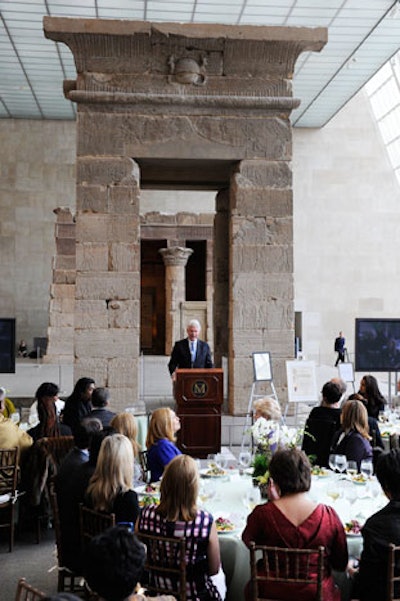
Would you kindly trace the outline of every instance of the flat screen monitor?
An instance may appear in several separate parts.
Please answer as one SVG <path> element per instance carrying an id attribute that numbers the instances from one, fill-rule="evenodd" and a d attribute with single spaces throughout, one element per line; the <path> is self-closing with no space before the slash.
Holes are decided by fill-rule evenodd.
<path id="1" fill-rule="evenodd" d="M 15 318 L 0 318 L 0 373 L 15 373 Z"/>
<path id="2" fill-rule="evenodd" d="M 396 371 L 400 370 L 400 319 L 357 318 L 355 326 L 355 369 L 359 372 L 365 372 Z"/>

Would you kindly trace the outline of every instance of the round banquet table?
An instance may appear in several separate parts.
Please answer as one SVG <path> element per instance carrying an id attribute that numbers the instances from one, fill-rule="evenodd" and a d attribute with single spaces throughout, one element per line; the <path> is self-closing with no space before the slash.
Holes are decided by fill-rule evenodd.
<path id="1" fill-rule="evenodd" d="M 249 474 L 240 475 L 236 469 L 228 469 L 225 477 L 205 478 L 206 469 L 202 469 L 200 497 L 202 506 L 213 514 L 214 519 L 227 518 L 235 525 L 235 531 L 219 534 L 222 566 L 226 577 L 227 592 L 226 601 L 243 601 L 243 590 L 246 583 L 250 578 L 250 566 L 249 551 L 240 538 L 246 522 L 247 516 L 250 511 L 246 498 L 247 493 L 253 489 L 252 478 Z M 384 506 L 387 502 L 375 477 L 365 484 L 357 484 L 347 477 L 330 472 L 326 477 L 312 477 L 312 483 L 309 495 L 316 502 L 331 505 L 337 512 L 343 524 L 353 519 L 363 524 L 368 517 Z M 347 536 L 350 557 L 359 557 L 362 549 L 362 536 Z M 342 601 L 349 598 L 349 581 L 344 573 L 334 573 L 335 579 L 342 591 Z"/>

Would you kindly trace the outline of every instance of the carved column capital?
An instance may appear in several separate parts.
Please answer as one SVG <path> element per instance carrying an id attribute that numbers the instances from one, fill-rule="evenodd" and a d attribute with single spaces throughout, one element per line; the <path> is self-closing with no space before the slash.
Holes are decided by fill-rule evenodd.
<path id="1" fill-rule="evenodd" d="M 172 247 L 159 249 L 160 254 L 162 255 L 165 266 L 181 266 L 185 267 L 189 258 L 193 252 L 193 249 L 178 246 Z"/>

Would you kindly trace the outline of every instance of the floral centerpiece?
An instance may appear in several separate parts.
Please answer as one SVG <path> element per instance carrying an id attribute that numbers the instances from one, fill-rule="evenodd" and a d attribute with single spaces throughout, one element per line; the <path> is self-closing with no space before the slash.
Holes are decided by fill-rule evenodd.
<path id="1" fill-rule="evenodd" d="M 251 429 L 251 433 L 257 448 L 253 462 L 253 479 L 260 487 L 262 495 L 266 493 L 265 489 L 269 476 L 269 464 L 273 454 L 278 448 L 289 447 L 296 447 L 299 443 L 302 437 L 303 431 L 296 428 L 289 427 L 261 417 L 254 424 Z"/>

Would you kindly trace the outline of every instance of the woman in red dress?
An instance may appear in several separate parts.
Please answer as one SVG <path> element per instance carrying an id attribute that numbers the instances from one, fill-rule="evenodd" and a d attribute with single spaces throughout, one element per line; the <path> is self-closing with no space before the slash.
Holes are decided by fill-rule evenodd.
<path id="1" fill-rule="evenodd" d="M 333 580 L 330 570 L 344 571 L 347 565 L 348 555 L 346 538 L 343 526 L 336 512 L 331 507 L 311 501 L 307 494 L 311 484 L 311 469 L 307 456 L 295 447 L 276 451 L 271 460 L 268 493 L 270 502 L 256 507 L 248 517 L 247 524 L 242 536 L 244 542 L 248 547 L 251 540 L 257 544 L 289 548 L 317 549 L 322 545 L 325 549 L 323 592 L 323 601 L 340 601 L 340 592 Z M 261 596 L 290 601 L 309 601 L 315 597 L 315 585 L 309 585 L 277 584 L 272 583 L 260 588 Z M 249 598 L 249 582 L 246 588 L 246 600 Z"/>

